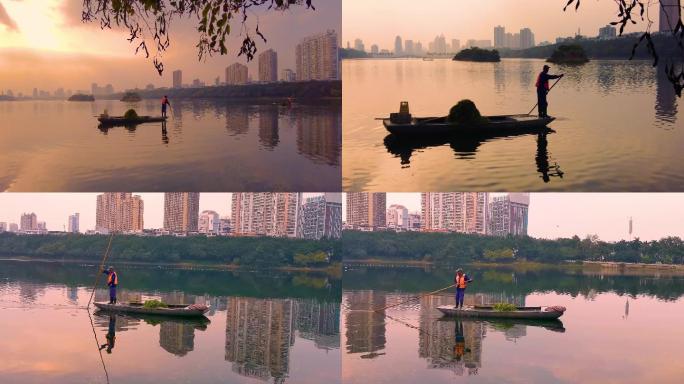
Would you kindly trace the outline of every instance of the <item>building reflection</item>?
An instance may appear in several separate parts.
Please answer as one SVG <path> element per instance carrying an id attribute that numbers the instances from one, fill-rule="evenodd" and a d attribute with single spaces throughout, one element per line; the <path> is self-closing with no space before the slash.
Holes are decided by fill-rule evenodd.
<path id="1" fill-rule="evenodd" d="M 360 358 L 374 358 L 384 354 L 378 352 L 385 349 L 386 337 L 385 311 L 375 311 L 374 309 L 383 308 L 387 305 L 385 292 L 369 291 L 354 291 L 345 294 L 347 307 L 346 320 L 346 332 L 347 352 L 353 354 L 362 354 Z"/>
<path id="2" fill-rule="evenodd" d="M 193 324 L 187 323 L 180 321 L 162 321 L 160 325 L 159 344 L 164 350 L 177 356 L 184 356 L 188 353 L 194 350 L 194 334 L 195 328 Z"/>
<path id="3" fill-rule="evenodd" d="M 267 105 L 259 107 L 259 140 L 262 146 L 268 149 L 273 149 L 279 144 L 278 106 L 272 105 Z"/>
<path id="4" fill-rule="evenodd" d="M 233 363 L 232 367 L 233 371 L 241 375 L 266 381 L 273 377 L 275 383 L 284 382 L 289 373 L 289 358 L 290 348 L 294 343 L 294 304 L 293 300 L 232 297 L 228 299 L 226 329 L 225 360 Z"/>
<path id="5" fill-rule="evenodd" d="M 669 125 L 676 123 L 677 111 L 677 96 L 673 85 L 669 80 L 666 73 L 664 65 L 659 65 L 656 69 L 656 94 L 655 113 L 656 119 Z"/>
<path id="6" fill-rule="evenodd" d="M 243 106 L 238 106 L 226 105 L 225 108 L 226 125 L 226 129 L 231 136 L 243 135 L 248 133 L 249 129 L 249 112 L 247 107 Z"/>
<path id="7" fill-rule="evenodd" d="M 323 162 L 329 165 L 339 165 L 341 154 L 341 114 L 337 108 L 318 108 L 305 111 L 297 111 L 297 117 L 296 121 L 297 129 L 297 142 L 298 152 L 316 161 Z"/>
<path id="8" fill-rule="evenodd" d="M 314 341 L 316 348 L 327 350 L 337 349 L 340 347 L 339 326 L 340 307 L 338 303 L 323 303 L 313 300 L 295 300 L 296 318 L 296 328 L 300 337 Z"/>

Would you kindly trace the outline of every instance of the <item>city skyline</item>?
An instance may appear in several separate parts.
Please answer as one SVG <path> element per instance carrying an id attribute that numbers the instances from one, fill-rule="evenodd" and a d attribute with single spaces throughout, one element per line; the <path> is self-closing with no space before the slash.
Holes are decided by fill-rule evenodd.
<path id="1" fill-rule="evenodd" d="M 564 12 L 565 1 L 520 0 L 515 2 L 504 0 L 492 0 L 486 3 L 471 0 L 454 2 L 449 0 L 431 0 L 429 8 L 425 7 L 417 9 L 410 0 L 380 0 L 369 2 L 358 0 L 346 0 L 343 5 L 343 33 L 342 40 L 345 44 L 361 37 L 368 51 L 373 43 L 384 49 L 393 50 L 396 36 L 422 42 L 424 49 L 435 36 L 444 34 L 449 42 L 452 38 L 461 39 L 461 44 L 470 39 L 479 40 L 488 39 L 493 41 L 493 27 L 500 25 L 505 26 L 509 32 L 517 32 L 524 28 L 529 28 L 535 33 L 537 42 L 547 41 L 555 42 L 556 37 L 574 36 L 579 29 L 583 35 L 596 36 L 600 28 L 615 20 L 615 4 L 611 2 L 595 2 L 583 3 L 576 13 L 573 6 Z M 646 30 L 646 24 L 639 22 L 626 28 L 625 33 Z M 655 23 L 652 30 L 658 31 L 659 11 L 652 8 L 651 17 Z M 397 20 L 411 20 L 409 29 L 397 30 Z M 429 21 L 429 24 L 419 24 L 420 20 Z M 546 17 L 539 17 L 542 13 Z"/>
<path id="2" fill-rule="evenodd" d="M 239 62 L 248 66 L 251 73 L 258 73 L 258 57 L 248 63 L 243 56 L 237 57 L 238 51 L 244 37 L 239 35 L 238 21 L 227 42 L 229 53 L 223 56 L 215 56 L 201 62 L 197 58 L 197 21 L 193 18 L 175 19 L 171 29 L 171 47 L 163 56 L 165 70 L 162 77 L 157 74 L 150 59 L 145 59 L 144 55 L 134 55 L 135 47 L 126 41 L 126 33 L 120 29 L 101 30 L 98 23 L 82 24 L 81 19 L 81 2 L 62 0 L 27 0 L 20 2 L 3 2 L 8 20 L 0 20 L 0 54 L 4 59 L 0 64 L 0 77 L 7 80 L 3 85 L 3 89 L 11 89 L 29 96 L 34 88 L 52 91 L 58 88 L 73 89 L 90 89 L 91 83 L 113 84 L 116 89 L 145 88 L 148 83 L 158 87 L 171 87 L 173 70 L 182 69 L 187 83 L 196 78 L 213 85 L 215 77 L 224 73 L 226 67 L 234 62 Z M 271 48 L 278 53 L 279 67 L 295 69 L 295 47 L 306 37 L 332 29 L 341 31 L 341 3 L 335 0 L 317 0 L 315 11 L 304 7 L 294 7 L 286 12 L 268 11 L 265 6 L 252 10 L 251 18 L 247 22 L 253 29 L 258 18 L 260 31 L 267 37 L 267 44 L 257 38 L 257 55 Z M 82 41 L 89 41 L 97 37 L 97 45 L 86 45 Z"/>
<path id="3" fill-rule="evenodd" d="M 8 228 L 11 223 L 20 224 L 21 215 L 25 213 L 36 213 L 38 222 L 45 222 L 49 231 L 68 231 L 68 222 L 69 216 L 79 212 L 79 228 L 82 233 L 96 228 L 96 204 L 98 193 L 2 193 L 0 197 L 0 222 L 6 222 Z M 131 194 L 141 196 L 144 203 L 144 229 L 159 229 L 164 227 L 164 193 L 135 193 Z M 216 211 L 222 217 L 230 217 L 232 193 L 200 193 L 199 212 L 210 210 Z M 303 199 L 322 195 L 322 193 L 303 193 Z"/>
<path id="4" fill-rule="evenodd" d="M 658 240 L 664 237 L 673 236 L 684 238 L 684 229 L 681 225 L 681 219 L 684 215 L 684 195 L 673 193 L 530 193 L 528 236 L 547 239 L 568 238 L 576 235 L 582 238 L 590 234 L 597 234 L 602 240 L 609 241 L 630 240 L 637 237 L 644 241 Z M 387 193 L 387 207 L 397 204 L 406 207 L 409 213 L 421 213 L 421 193 Z M 346 199 L 343 198 L 343 219 L 346 223 Z M 507 195 L 504 193 L 490 193 L 490 200 L 498 196 Z M 633 222 L 632 238 L 629 233 L 630 216 Z"/>

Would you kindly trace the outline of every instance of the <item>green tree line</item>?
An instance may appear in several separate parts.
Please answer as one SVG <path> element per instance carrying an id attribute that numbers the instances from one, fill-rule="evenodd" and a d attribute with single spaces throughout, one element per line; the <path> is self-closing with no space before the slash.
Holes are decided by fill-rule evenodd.
<path id="1" fill-rule="evenodd" d="M 173 237 L 169 236 L 157 237 L 149 237 L 116 235 L 113 239 L 110 260 L 117 261 L 167 263 L 234 264 L 252 267 L 305 266 L 326 266 L 331 263 L 340 261 L 341 245 L 340 240 L 326 240 L 316 241 L 297 239 L 262 237 Z M 107 247 L 109 236 L 97 235 L 33 235 L 29 236 L 4 233 L 0 235 L 0 256 L 20 256 L 50 259 L 68 259 L 99 262 Z M 321 253 L 329 256 L 329 258 L 320 257 Z"/>
<path id="2" fill-rule="evenodd" d="M 435 233 L 413 232 L 398 233 L 390 232 L 367 232 L 345 231 L 342 236 L 343 258 L 347 260 L 380 259 L 414 261 L 429 261 L 446 263 L 531 261 L 555 263 L 572 260 L 631 262 L 677 264 L 684 264 L 684 241 L 678 237 L 669 237 L 654 241 L 642 241 L 637 238 L 631 241 L 608 242 L 600 240 L 597 236 L 588 236 L 583 239 L 576 237 L 551 240 L 520 236 L 498 237 L 451 233 Z"/>

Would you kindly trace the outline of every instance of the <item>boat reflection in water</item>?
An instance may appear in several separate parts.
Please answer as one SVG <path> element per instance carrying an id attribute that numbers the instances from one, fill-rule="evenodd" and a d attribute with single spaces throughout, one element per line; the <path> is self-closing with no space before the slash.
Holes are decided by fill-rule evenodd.
<path id="1" fill-rule="evenodd" d="M 485 136 L 471 137 L 448 137 L 450 136 L 421 138 L 415 137 L 403 137 L 392 134 L 385 136 L 384 143 L 388 152 L 401 160 L 402 168 L 410 168 L 411 159 L 416 153 L 420 153 L 430 148 L 449 146 L 454 152 L 455 158 L 461 160 L 474 159 L 480 146 L 484 143 L 499 139 L 509 139 L 514 137 L 535 134 L 528 131 L 513 135 Z M 557 162 L 550 160 L 547 135 L 555 133 L 551 128 L 537 133 L 537 149 L 535 157 L 536 168 L 545 184 L 555 177 L 563 179 L 564 173 Z"/>

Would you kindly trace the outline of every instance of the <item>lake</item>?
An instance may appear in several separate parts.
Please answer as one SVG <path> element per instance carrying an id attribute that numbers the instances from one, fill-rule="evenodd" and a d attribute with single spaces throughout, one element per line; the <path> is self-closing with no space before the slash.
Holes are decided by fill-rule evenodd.
<path id="1" fill-rule="evenodd" d="M 157 298 L 169 303 L 208 303 L 212 307 L 205 318 L 198 320 L 180 320 L 156 317 L 113 315 L 86 309 L 97 266 L 52 263 L 0 261 L 0 308 L 2 315 L 0 354 L 0 383 L 125 383 L 189 383 L 250 383 L 261 382 L 284 383 L 341 383 L 339 321 L 340 281 L 316 274 L 252 273 L 119 267 L 120 301 Z M 96 292 L 96 301 L 107 301 L 107 291 L 101 289 Z"/>
<path id="2" fill-rule="evenodd" d="M 220 100 L 199 99 L 195 100 L 173 100 L 168 122 L 144 124 L 129 129 L 122 127 L 100 129 L 95 117 L 106 109 L 110 115 L 123 115 L 128 108 L 135 108 L 140 115 L 159 115 L 159 101 L 147 100 L 132 104 L 116 101 L 101 100 L 93 102 L 43 101 L 0 102 L 0 190 L 19 191 L 53 191 L 86 192 L 118 190 L 160 192 L 183 191 L 340 191 L 341 168 L 341 107 L 338 103 L 314 105 L 295 104 L 291 106 L 238 104 Z"/>
<path id="3" fill-rule="evenodd" d="M 681 345 L 684 335 L 684 277 L 661 275 L 624 275 L 616 272 L 518 271 L 503 269 L 465 269 L 474 279 L 466 292 L 466 304 L 505 302 L 531 306 L 544 305 L 561 305 L 568 309 L 559 321 L 492 321 L 443 319 L 436 306 L 454 303 L 453 292 L 428 296 L 406 302 L 412 298 L 452 284 L 452 268 L 419 269 L 411 268 L 400 269 L 348 267 L 344 274 L 342 308 L 343 379 L 345 383 L 525 383 L 680 383 L 684 370 L 684 352 Z M 395 305 L 400 305 L 376 312 L 368 310 Z"/>
<path id="4" fill-rule="evenodd" d="M 461 99 L 472 99 L 483 115 L 527 114 L 536 102 L 535 80 L 545 62 L 531 59 L 505 59 L 499 63 L 475 63 L 446 60 L 425 61 L 412 59 L 344 60 L 342 65 L 343 87 L 343 187 L 345 191 L 387 191 L 402 192 L 425 191 L 616 191 L 678 191 L 684 189 L 684 176 L 679 165 L 684 159 L 680 149 L 684 146 L 684 123 L 678 114 L 680 102 L 662 70 L 655 69 L 646 61 L 593 61 L 583 66 L 552 68 L 551 73 L 561 72 L 567 74 L 549 94 L 549 114 L 559 118 L 548 126 L 555 132 L 547 134 L 465 140 L 395 140 L 375 118 L 388 116 L 390 112 L 398 112 L 400 101 L 408 101 L 413 116 L 444 116 Z"/>

